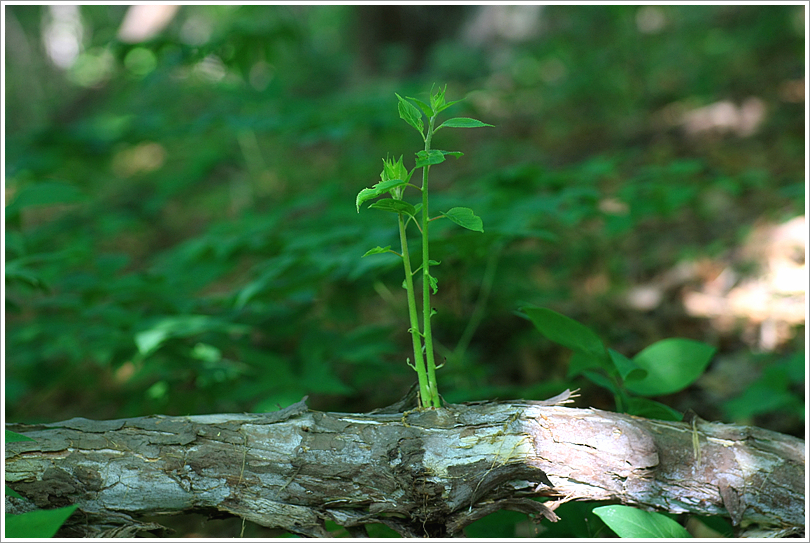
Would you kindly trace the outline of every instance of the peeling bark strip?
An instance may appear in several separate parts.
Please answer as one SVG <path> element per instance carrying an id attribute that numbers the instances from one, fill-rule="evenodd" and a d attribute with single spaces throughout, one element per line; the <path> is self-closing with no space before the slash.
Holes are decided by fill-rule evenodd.
<path id="1" fill-rule="evenodd" d="M 6 428 L 37 440 L 6 444 L 6 483 L 26 499 L 6 498 L 6 513 L 78 503 L 81 509 L 59 535 L 129 535 L 158 526 L 137 521 L 139 515 L 207 510 L 230 513 L 259 524 L 309 536 L 329 536 L 323 521 L 332 520 L 361 536 L 367 523 L 383 523 L 404 536 L 459 536 L 466 525 L 498 509 L 509 509 L 556 521 L 555 507 L 566 500 L 610 500 L 667 511 L 729 516 L 735 525 L 752 523 L 804 531 L 805 446 L 802 440 L 762 429 L 711 423 L 695 418 L 687 422 L 662 422 L 592 409 L 574 409 L 552 404 L 569 402 L 569 393 L 548 401 L 465 404 L 405 413 L 342 414 L 308 411 L 303 401 L 279 412 L 259 415 L 227 414 L 180 417 L 153 416 L 109 421 L 72 420 L 35 426 L 7 424 Z M 530 498 L 549 497 L 543 504 Z"/>

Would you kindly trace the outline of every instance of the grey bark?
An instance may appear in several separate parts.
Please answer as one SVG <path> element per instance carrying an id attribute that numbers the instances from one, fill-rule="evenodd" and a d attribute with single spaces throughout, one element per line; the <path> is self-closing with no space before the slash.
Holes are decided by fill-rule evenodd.
<path id="1" fill-rule="evenodd" d="M 37 440 L 6 444 L 6 483 L 25 499 L 6 497 L 6 513 L 78 504 L 79 508 L 60 535 L 83 536 L 131 535 L 160 526 L 137 520 L 144 515 L 205 511 L 232 514 L 267 527 L 278 527 L 304 536 L 329 536 L 323 522 L 331 520 L 362 536 L 366 523 L 383 523 L 404 536 L 458 536 L 468 524 L 498 509 L 516 510 L 550 522 L 558 520 L 554 509 L 569 500 L 607 500 L 651 510 L 726 516 L 739 528 L 757 525 L 768 533 L 804 533 L 805 514 L 805 441 L 763 429 L 706 422 L 696 417 L 687 422 L 664 422 L 597 410 L 561 407 L 570 400 L 568 392 L 545 402 L 522 401 L 452 405 L 442 409 L 356 414 L 309 411 L 303 401 L 279 412 L 266 414 L 225 414 L 179 417 L 154 416 L 107 421 L 74 420 L 33 426 L 6 424 L 6 428 Z"/>

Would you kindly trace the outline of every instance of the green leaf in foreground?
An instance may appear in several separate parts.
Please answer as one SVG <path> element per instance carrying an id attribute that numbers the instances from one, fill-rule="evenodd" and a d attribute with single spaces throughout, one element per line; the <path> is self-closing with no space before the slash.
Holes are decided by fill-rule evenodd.
<path id="1" fill-rule="evenodd" d="M 645 511 L 632 507 L 620 505 L 611 505 L 596 508 L 592 510 L 600 519 L 618 535 L 623 538 L 691 538 L 691 534 L 676 522 L 668 517 L 660 513 Z"/>
<path id="2" fill-rule="evenodd" d="M 602 342 L 596 334 L 588 328 L 574 320 L 552 310 L 545 308 L 528 306 L 521 309 L 529 318 L 538 330 L 542 334 L 552 341 L 577 352 L 581 352 L 603 362 L 608 364 L 608 355 Z"/>
<path id="3" fill-rule="evenodd" d="M 5 515 L 5 536 L 9 538 L 49 538 L 53 537 L 62 525 L 78 507 L 77 505 L 70 506 L 56 509 L 38 510 L 18 515 Z"/>
<path id="4" fill-rule="evenodd" d="M 636 394 L 646 396 L 653 396 L 669 394 L 682 390 L 702 375 L 715 352 L 715 347 L 693 340 L 677 338 L 669 338 L 657 342 L 644 349 L 632 359 L 635 364 L 641 368 L 647 370 L 647 376 L 639 380 L 627 381 L 625 385 L 627 389 Z"/>
<path id="5" fill-rule="evenodd" d="M 444 127 L 455 128 L 465 128 L 488 127 L 492 127 L 495 125 L 484 123 L 475 119 L 459 117 L 450 119 L 444 122 L 438 127 L 436 128 L 434 132 Z"/>
<path id="6" fill-rule="evenodd" d="M 19 442 L 24 441 L 35 441 L 33 438 L 7 430 L 5 430 L 5 443 Z"/>
<path id="7" fill-rule="evenodd" d="M 462 207 L 455 207 L 441 214 L 458 225 L 470 230 L 480 232 L 484 232 L 481 218 L 475 215 L 471 209 Z"/>
<path id="8" fill-rule="evenodd" d="M 7 498 L 8 496 L 21 499 L 23 497 L 11 488 L 7 486 L 5 486 L 5 490 Z"/>

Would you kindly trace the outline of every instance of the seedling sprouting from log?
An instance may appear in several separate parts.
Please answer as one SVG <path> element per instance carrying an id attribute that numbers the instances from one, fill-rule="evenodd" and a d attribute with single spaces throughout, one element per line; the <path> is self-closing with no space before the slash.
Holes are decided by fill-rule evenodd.
<path id="1" fill-rule="evenodd" d="M 438 288 L 438 281 L 431 273 L 431 267 L 439 263 L 430 259 L 429 242 L 429 223 L 435 219 L 446 218 L 463 227 L 475 231 L 483 232 L 482 220 L 469 208 L 455 207 L 430 218 L 428 182 L 430 167 L 441 163 L 449 156 L 460 157 L 463 153 L 456 151 L 445 151 L 431 148 L 433 135 L 443 128 L 470 128 L 493 126 L 474 119 L 463 117 L 452 118 L 436 126 L 437 115 L 459 101 L 445 102 L 446 87 L 430 93 L 429 104 L 412 97 L 404 98 L 397 94 L 399 116 L 420 133 L 424 143 L 424 149 L 416 152 L 415 166 L 409 171 L 404 165 L 402 156 L 397 160 L 383 158 L 384 168 L 380 175 L 381 181 L 372 187 L 361 190 L 355 199 L 358 213 L 363 202 L 383 196 L 390 196 L 372 203 L 368 206 L 397 214 L 401 252 L 393 251 L 390 246 L 371 249 L 362 256 L 392 252 L 403 260 L 410 324 L 409 331 L 412 337 L 414 356 L 413 363 L 408 362 L 416 371 L 418 378 L 420 407 L 442 407 L 437 386 L 431 323 L 431 317 L 435 313 L 430 303 L 431 290 L 434 295 Z M 412 221 L 421 233 L 422 264 L 416 269 L 412 268 L 407 239 L 407 229 Z M 420 270 L 422 275 L 422 321 L 419 320 L 413 278 Z M 405 189 L 414 189 L 421 194 L 421 201 L 413 205 L 404 199 Z M 422 168 L 422 184 L 418 186 L 410 182 L 413 172 Z M 424 117 L 428 120 L 425 126 Z"/>

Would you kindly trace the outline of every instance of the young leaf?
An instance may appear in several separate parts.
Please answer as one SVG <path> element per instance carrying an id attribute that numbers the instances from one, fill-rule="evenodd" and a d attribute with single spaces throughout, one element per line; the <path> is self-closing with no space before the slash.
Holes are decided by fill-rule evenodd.
<path id="1" fill-rule="evenodd" d="M 546 308 L 528 306 L 521 309 L 529 318 L 538 330 L 549 339 L 572 350 L 582 352 L 601 361 L 605 364 L 609 364 L 608 356 L 603 344 L 597 335 L 587 327 L 568 317 Z"/>
<path id="2" fill-rule="evenodd" d="M 436 114 L 459 102 L 463 101 L 463 99 L 461 100 L 457 100 L 447 103 L 446 103 L 440 107 L 436 110 Z"/>
<path id="3" fill-rule="evenodd" d="M 444 88 L 439 88 L 435 93 L 430 94 L 430 104 L 431 108 L 434 112 L 438 112 L 445 104 L 444 96 L 446 91 L 446 84 Z"/>
<path id="4" fill-rule="evenodd" d="M 715 352 L 715 348 L 707 344 L 692 340 L 676 338 L 669 338 L 654 343 L 636 355 L 632 360 L 639 367 L 647 371 L 647 376 L 639 380 L 629 381 L 625 383 L 626 388 L 636 394 L 646 396 L 655 396 L 673 393 L 683 389 L 693 382 L 703 373 Z"/>
<path id="5" fill-rule="evenodd" d="M 390 246 L 382 247 L 378 246 L 366 252 L 361 258 L 364 257 L 371 255 L 389 253 L 389 252 L 393 253 L 393 251 L 391 251 L 391 246 L 389 245 Z"/>
<path id="6" fill-rule="evenodd" d="M 413 205 L 407 202 L 401 200 L 387 199 L 383 199 L 369 205 L 370 210 L 372 208 L 397 213 L 402 213 L 411 216 L 415 215 L 416 211 Z"/>
<path id="7" fill-rule="evenodd" d="M 443 152 L 435 149 L 428 151 L 421 150 L 416 153 L 417 156 L 415 168 L 438 164 L 445 161 L 445 156 Z"/>
<path id="8" fill-rule="evenodd" d="M 455 207 L 441 214 L 453 222 L 467 229 L 480 232 L 484 232 L 481 218 L 475 215 L 471 209 L 462 207 Z"/>
<path id="9" fill-rule="evenodd" d="M 395 93 L 399 101 L 398 104 L 398 110 L 400 117 L 422 134 L 424 126 L 422 119 L 422 115 L 419 110 L 415 106 L 399 95 Z"/>
<path id="10" fill-rule="evenodd" d="M 434 113 L 429 105 L 423 101 L 419 99 L 412 97 L 408 96 L 407 99 L 412 101 L 418 105 L 428 117 L 432 116 Z"/>
<path id="11" fill-rule="evenodd" d="M 441 152 L 445 157 L 448 156 L 452 156 L 456 158 L 460 158 L 464 154 L 463 152 L 453 151 L 438 151 Z"/>
<path id="12" fill-rule="evenodd" d="M 438 127 L 434 131 L 438 131 L 442 127 L 458 128 L 493 127 L 495 125 L 484 123 L 475 119 L 459 117 L 450 119 L 444 122 Z"/>
<path id="13" fill-rule="evenodd" d="M 397 187 L 403 186 L 407 184 L 407 180 L 397 179 L 391 179 L 387 181 L 382 181 L 376 184 L 371 188 L 367 188 L 360 191 L 357 196 L 356 201 L 357 210 L 359 214 L 360 207 L 365 201 L 376 198 Z"/>
<path id="14" fill-rule="evenodd" d="M 596 508 L 592 510 L 603 522 L 622 538 L 641 538 L 645 539 L 656 538 L 689 538 L 693 537 L 682 526 L 670 518 L 660 513 L 645 511 L 632 507 L 620 505 L 611 505 Z"/>
<path id="15" fill-rule="evenodd" d="M 380 175 L 382 181 L 387 181 L 393 179 L 401 179 L 408 182 L 413 172 L 409 173 L 403 164 L 403 157 L 401 156 L 396 162 L 392 159 L 383 159 L 384 168 Z"/>

